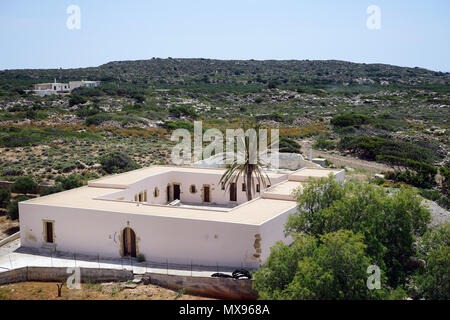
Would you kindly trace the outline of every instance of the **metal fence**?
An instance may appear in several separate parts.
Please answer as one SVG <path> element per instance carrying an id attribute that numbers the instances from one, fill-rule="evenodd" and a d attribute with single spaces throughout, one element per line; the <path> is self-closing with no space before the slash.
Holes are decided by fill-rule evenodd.
<path id="1" fill-rule="evenodd" d="M 230 274 L 237 269 L 245 269 L 250 271 L 255 268 L 243 262 L 234 266 L 225 266 L 218 263 L 212 264 L 199 263 L 195 261 L 191 261 L 187 263 L 178 263 L 168 258 L 151 259 L 144 261 L 140 261 L 136 258 L 129 257 L 117 258 L 112 258 L 102 257 L 99 253 L 95 256 L 75 253 L 51 252 L 41 252 L 37 249 L 23 248 L 21 247 L 6 255 L 0 256 L 0 272 L 27 266 L 58 267 L 77 267 L 107 269 L 130 270 L 135 274 L 154 273 L 193 276 L 210 276 L 214 273 L 225 273 Z"/>

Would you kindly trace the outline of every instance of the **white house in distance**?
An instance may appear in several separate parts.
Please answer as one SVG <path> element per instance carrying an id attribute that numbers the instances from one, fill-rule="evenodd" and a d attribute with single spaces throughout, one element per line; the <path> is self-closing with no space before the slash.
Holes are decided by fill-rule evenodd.
<path id="1" fill-rule="evenodd" d="M 21 246 L 107 257 L 117 257 L 144 255 L 147 261 L 187 264 L 191 263 L 200 265 L 256 268 L 264 263 L 270 253 L 270 248 L 279 240 L 290 243 L 291 239 L 284 237 L 283 227 L 289 214 L 296 212 L 296 203 L 291 194 L 294 188 L 302 187 L 309 177 L 323 177 L 333 174 L 336 180 L 344 180 L 345 171 L 340 169 L 305 168 L 289 173 L 268 173 L 271 186 L 265 189 L 257 185 L 253 201 L 247 201 L 244 182 L 240 181 L 226 189 L 218 183 L 225 169 L 163 166 L 153 166 L 91 181 L 86 186 L 26 201 L 19 203 Z"/>
<path id="2" fill-rule="evenodd" d="M 45 83 L 35 84 L 33 92 L 41 96 L 55 94 L 68 94 L 73 90 L 79 87 L 97 87 L 102 83 L 99 81 L 87 81 L 83 80 L 79 81 L 71 81 L 68 83 L 57 83 L 55 78 L 54 83 Z"/>

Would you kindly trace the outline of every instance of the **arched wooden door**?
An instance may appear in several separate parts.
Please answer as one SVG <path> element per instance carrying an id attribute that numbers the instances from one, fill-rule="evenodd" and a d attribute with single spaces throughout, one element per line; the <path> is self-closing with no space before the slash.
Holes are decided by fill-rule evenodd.
<path id="1" fill-rule="evenodd" d="M 136 257 L 136 237 L 135 233 L 131 228 L 127 227 L 123 230 L 123 250 L 124 256 L 127 256 Z"/>

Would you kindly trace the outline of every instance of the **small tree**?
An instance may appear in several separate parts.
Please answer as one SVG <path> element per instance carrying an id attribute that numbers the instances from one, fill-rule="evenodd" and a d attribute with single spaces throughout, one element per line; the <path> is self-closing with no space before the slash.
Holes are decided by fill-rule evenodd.
<path id="1" fill-rule="evenodd" d="M 441 300 L 450 300 L 450 223 L 447 223 L 436 228 L 430 229 L 420 240 L 418 245 L 420 257 L 426 261 L 426 267 L 418 270 L 417 274 L 414 276 L 415 284 L 417 285 L 420 296 L 426 299 Z"/>
<path id="2" fill-rule="evenodd" d="M 341 230 L 337 232 L 323 235 L 317 238 L 305 235 L 297 235 L 293 245 L 289 247 L 279 242 L 272 250 L 265 266 L 259 269 L 255 274 L 254 287 L 261 299 L 309 299 L 313 300 L 320 299 L 334 300 L 351 299 L 365 299 L 378 298 L 385 295 L 385 290 L 369 290 L 366 283 L 367 277 L 367 267 L 371 264 L 371 260 L 365 252 L 366 246 L 363 241 L 363 236 L 347 230 Z"/>
<path id="3" fill-rule="evenodd" d="M 67 177 L 62 177 L 56 180 L 56 181 L 60 183 L 62 188 L 65 190 L 69 190 L 75 188 L 81 187 L 83 184 L 83 182 L 80 176 L 75 174 L 72 174 Z"/>
<path id="4" fill-rule="evenodd" d="M 129 156 L 119 151 L 115 151 L 104 155 L 99 158 L 100 165 L 101 164 L 103 169 L 108 173 L 114 173 L 127 171 L 135 169 L 140 166 L 132 160 Z"/>
<path id="5" fill-rule="evenodd" d="M 33 194 L 37 193 L 38 188 L 38 184 L 36 183 L 34 179 L 28 176 L 24 176 L 17 179 L 13 184 L 11 188 L 12 192 L 16 193 L 27 194 Z"/>
<path id="6" fill-rule="evenodd" d="M 19 218 L 19 214 L 18 203 L 22 201 L 28 200 L 29 198 L 25 196 L 20 196 L 18 197 L 12 201 L 10 203 L 7 208 L 7 216 L 12 220 L 16 220 Z"/>
<path id="7" fill-rule="evenodd" d="M 10 190 L 6 189 L 0 189 L 0 207 L 4 208 L 8 206 L 9 202 L 10 202 L 11 194 Z"/>
<path id="8" fill-rule="evenodd" d="M 423 234 L 430 219 L 430 213 L 421 203 L 421 199 L 413 188 L 403 187 L 390 193 L 383 187 L 357 181 L 337 182 L 330 176 L 329 178 L 315 179 L 310 180 L 305 188 L 297 191 L 298 213 L 289 216 L 286 226 L 287 233 L 304 233 L 316 237 L 343 229 L 351 230 L 355 233 L 361 233 L 367 246 L 367 252 L 381 269 L 386 270 L 390 285 L 394 287 L 404 282 L 407 272 L 404 264 L 414 252 L 415 236 Z"/>

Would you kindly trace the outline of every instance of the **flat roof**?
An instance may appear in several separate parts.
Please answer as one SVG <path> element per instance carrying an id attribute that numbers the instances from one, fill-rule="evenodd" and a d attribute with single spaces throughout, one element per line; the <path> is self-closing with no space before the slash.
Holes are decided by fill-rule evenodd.
<path id="1" fill-rule="evenodd" d="M 331 173 L 335 174 L 343 170 L 336 169 L 304 168 L 289 175 L 267 172 L 270 178 L 286 177 L 284 181 L 277 184 L 264 191 L 261 196 L 225 211 L 217 210 L 211 207 L 194 208 L 142 203 L 138 204 L 132 201 L 123 201 L 98 198 L 126 189 L 134 183 L 158 174 L 173 172 L 196 173 L 222 175 L 226 169 L 220 168 L 206 168 L 171 166 L 152 166 L 120 174 L 112 175 L 88 182 L 87 186 L 24 201 L 28 204 L 86 209 L 119 213 L 139 214 L 173 218 L 177 218 L 245 224 L 258 225 L 296 207 L 296 203 L 291 195 L 292 191 L 297 188 L 302 188 L 302 182 L 309 177 L 322 177 L 327 176 Z"/>
<path id="2" fill-rule="evenodd" d="M 277 199 L 284 200 L 296 200 L 291 196 L 293 191 L 299 187 L 302 191 L 303 189 L 303 183 L 298 181 L 284 181 L 270 188 L 263 193 L 263 198 Z"/>
<path id="3" fill-rule="evenodd" d="M 150 215 L 164 217 L 192 219 L 233 223 L 259 225 L 276 216 L 295 207 L 296 203 L 292 201 L 285 201 L 279 200 L 258 198 L 233 208 L 229 211 L 222 211 L 203 209 L 195 209 L 162 205 L 140 204 L 138 207 L 136 203 L 131 202 L 95 199 L 97 197 L 121 190 L 122 189 L 100 188 L 85 186 L 74 189 L 28 200 L 26 203 L 34 204 L 96 210 L 123 213 Z"/>
<path id="4" fill-rule="evenodd" d="M 221 175 L 227 170 L 222 168 L 202 168 L 192 167 L 170 166 L 151 166 L 119 174 L 104 177 L 94 180 L 88 182 L 88 186 L 97 187 L 125 189 L 131 184 L 147 178 L 153 175 L 172 172 L 197 173 L 212 174 Z M 271 178 L 277 178 L 287 175 L 269 172 L 266 174 Z"/>
<path id="5" fill-rule="evenodd" d="M 329 173 L 335 175 L 340 172 L 344 170 L 345 169 L 338 169 L 316 168 L 303 168 L 298 170 L 293 173 L 289 174 L 289 180 L 296 181 L 304 181 L 311 177 L 315 178 L 328 177 Z"/>

